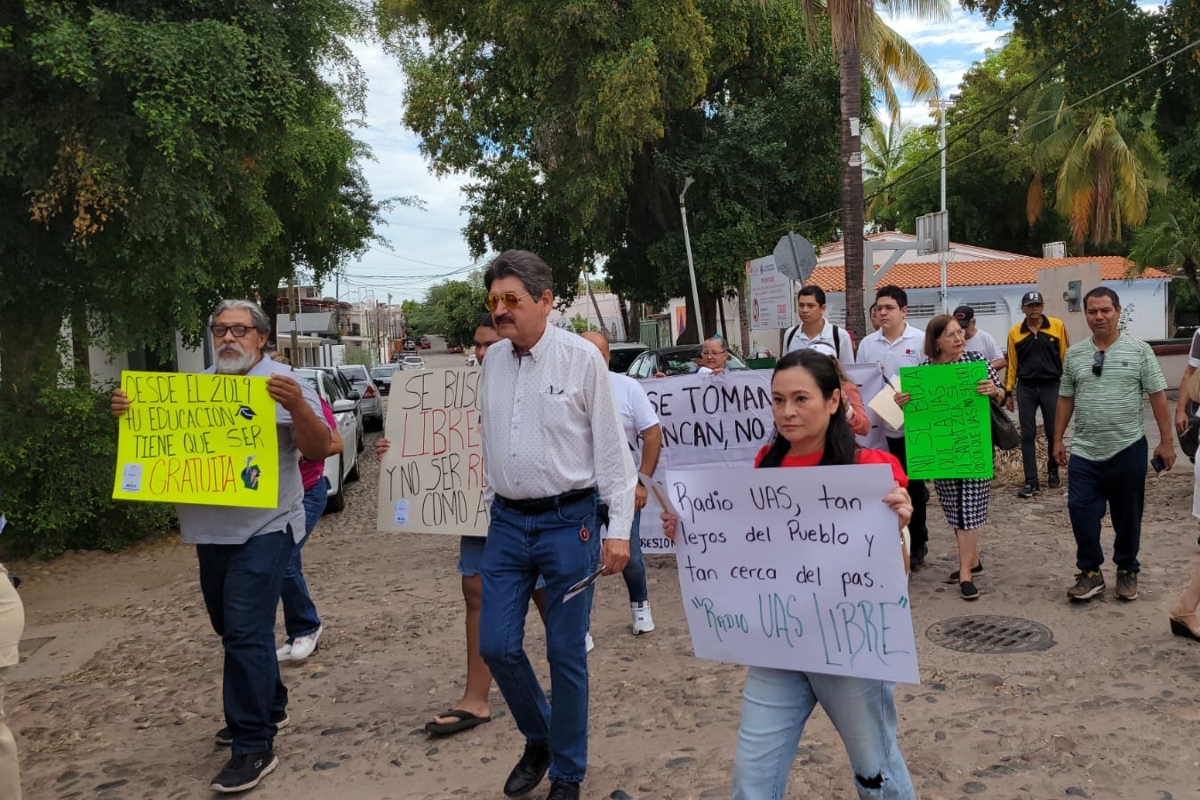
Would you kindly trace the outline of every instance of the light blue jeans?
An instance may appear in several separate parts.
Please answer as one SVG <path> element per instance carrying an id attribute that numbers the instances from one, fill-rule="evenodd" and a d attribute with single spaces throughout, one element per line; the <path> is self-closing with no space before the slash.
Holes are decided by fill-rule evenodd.
<path id="1" fill-rule="evenodd" d="M 855 787 L 861 800 L 915 800 L 914 788 L 896 740 L 897 723 L 893 683 L 868 679 L 756 667 L 750 668 L 746 679 L 732 790 L 732 800 L 779 800 L 785 796 L 787 782 L 806 721 L 819 701 L 841 736 L 855 774 Z"/>

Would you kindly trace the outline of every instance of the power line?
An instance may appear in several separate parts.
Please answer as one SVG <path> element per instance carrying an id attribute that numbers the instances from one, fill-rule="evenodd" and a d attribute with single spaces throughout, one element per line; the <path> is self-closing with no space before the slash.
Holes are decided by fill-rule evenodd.
<path id="1" fill-rule="evenodd" d="M 1200 38 L 1196 40 L 1121 79 L 1054 113 L 1059 114 L 1071 111 L 1106 92 L 1126 83 L 1169 60 L 1200 45 Z M 1016 130 L 1011 134 L 947 163 L 947 168 L 960 163 L 1017 138 L 1022 134 L 1045 122 L 1047 117 L 1043 115 L 1034 122 Z M 912 180 L 934 174 L 934 171 L 928 171 L 920 175 L 909 178 L 910 173 L 864 200 L 871 199 L 888 189 L 901 184 L 901 180 Z M 1167 83 L 1194 70 L 1195 66 L 1173 75 L 1151 88 L 1156 91 Z"/>
<path id="2" fill-rule="evenodd" d="M 1091 94 L 1056 113 L 1063 113 L 1072 110 L 1109 91 L 1131 81 L 1146 72 L 1200 45 L 1199 38 Z M 864 206 L 876 197 L 892 189 L 910 182 L 939 172 L 940 168 L 915 175 L 916 171 L 940 154 L 940 148 L 905 174 L 863 199 Z M 1041 118 L 1035 122 L 1019 129 L 1009 135 L 947 163 L 947 168 L 966 161 L 995 147 L 1014 139 L 1046 120 Z M 812 217 L 778 230 L 783 231 L 823 220 L 841 213 L 842 209 L 838 208 Z M 1152 88 L 1156 91 L 1170 81 L 1187 74 L 1197 67 L 1193 66 L 1188 69 L 1169 77 Z M 972 131 L 966 131 L 952 141 L 956 142 Z"/>

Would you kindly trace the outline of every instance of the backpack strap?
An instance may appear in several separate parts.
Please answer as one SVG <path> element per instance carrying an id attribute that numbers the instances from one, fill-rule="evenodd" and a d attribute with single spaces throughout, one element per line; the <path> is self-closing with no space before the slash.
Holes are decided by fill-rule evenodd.
<path id="1" fill-rule="evenodd" d="M 791 328 L 785 336 L 784 351 L 785 355 L 789 351 L 791 343 L 795 336 L 801 326 L 798 325 Z"/>

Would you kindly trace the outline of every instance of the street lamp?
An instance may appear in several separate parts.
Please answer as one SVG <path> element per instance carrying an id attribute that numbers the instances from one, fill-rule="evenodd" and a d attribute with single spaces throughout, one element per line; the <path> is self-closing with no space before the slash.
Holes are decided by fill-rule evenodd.
<path id="1" fill-rule="evenodd" d="M 684 186 L 679 198 L 690 280 L 696 318 L 695 323 L 697 327 L 700 345 L 705 341 L 703 326 L 701 316 L 700 304 L 688 229 L 685 199 L 687 191 L 694 182 L 693 178 L 689 176 L 684 180 Z"/>

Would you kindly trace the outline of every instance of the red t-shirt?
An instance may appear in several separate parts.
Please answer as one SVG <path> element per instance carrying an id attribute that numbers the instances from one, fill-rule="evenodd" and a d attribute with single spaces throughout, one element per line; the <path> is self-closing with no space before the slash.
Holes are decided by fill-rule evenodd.
<path id="1" fill-rule="evenodd" d="M 857 451 L 856 464 L 886 464 L 890 466 L 894 477 L 901 487 L 907 488 L 908 480 L 897 458 L 888 452 L 864 448 Z M 785 456 L 781 463 L 781 467 L 802 467 L 817 466 L 823 454 L 823 450 L 804 456 Z M 769 444 L 760 450 L 755 459 L 755 466 L 757 467 L 769 449 Z"/>

